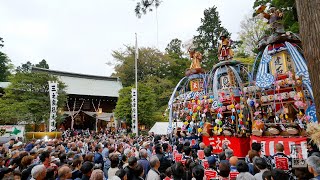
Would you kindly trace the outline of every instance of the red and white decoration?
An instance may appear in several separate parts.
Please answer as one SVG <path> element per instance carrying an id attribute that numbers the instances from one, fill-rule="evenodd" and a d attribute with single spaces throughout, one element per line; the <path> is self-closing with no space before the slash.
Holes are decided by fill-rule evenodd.
<path id="1" fill-rule="evenodd" d="M 228 137 L 230 136 L 214 136 L 212 137 L 203 137 L 203 142 L 204 142 L 206 146 L 211 145 L 213 146 L 214 152 L 214 153 L 218 154 L 218 153 L 222 152 L 222 148 L 223 144 L 225 144 L 234 151 L 234 155 L 240 157 L 245 157 L 250 149 L 250 138 Z"/>
<path id="2" fill-rule="evenodd" d="M 280 143 L 284 145 L 284 153 L 288 155 L 290 154 L 290 157 L 295 158 L 297 158 L 296 155 L 295 151 L 291 148 L 294 147 L 296 145 L 300 145 L 301 147 L 303 159 L 307 159 L 307 138 L 305 137 L 263 137 L 251 136 L 251 145 L 254 141 L 255 142 L 261 143 L 262 147 L 261 152 L 261 154 L 269 156 L 270 155 L 272 155 L 276 153 L 275 145 L 278 143 Z"/>

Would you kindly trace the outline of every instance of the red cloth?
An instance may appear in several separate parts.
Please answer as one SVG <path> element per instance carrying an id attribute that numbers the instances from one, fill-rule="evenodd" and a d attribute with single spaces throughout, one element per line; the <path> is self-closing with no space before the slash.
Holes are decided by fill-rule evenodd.
<path id="1" fill-rule="evenodd" d="M 231 137 L 229 136 L 221 136 L 205 137 L 204 135 L 203 139 L 203 143 L 207 146 L 211 144 L 213 146 L 215 155 L 216 154 L 222 152 L 222 146 L 223 144 L 227 144 L 229 148 L 230 148 L 234 151 L 234 155 L 240 157 L 245 157 L 250 149 L 250 138 Z"/>

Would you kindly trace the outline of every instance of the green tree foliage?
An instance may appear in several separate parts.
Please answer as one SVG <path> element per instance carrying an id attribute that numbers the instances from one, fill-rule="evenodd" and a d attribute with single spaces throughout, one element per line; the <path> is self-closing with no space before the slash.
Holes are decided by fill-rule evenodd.
<path id="1" fill-rule="evenodd" d="M 299 31 L 299 25 L 298 20 L 297 11 L 295 3 L 295 0 L 255 0 L 253 8 L 259 7 L 257 6 L 262 5 L 266 5 L 267 3 L 271 3 L 271 5 L 284 12 L 283 23 L 286 31 L 291 31 L 295 33 L 298 33 Z"/>
<path id="2" fill-rule="evenodd" d="M 49 69 L 49 65 L 47 63 L 45 59 L 44 59 L 37 64 L 34 66 L 37 67 L 47 69 Z"/>
<path id="3" fill-rule="evenodd" d="M 153 48 L 140 48 L 139 50 L 138 71 L 138 81 L 142 81 L 148 77 L 152 77 L 153 76 L 162 78 L 166 78 L 171 73 L 167 69 L 170 65 L 170 58 L 158 50 Z M 133 84 L 135 79 L 134 68 L 134 57 L 135 51 L 133 47 L 126 46 L 126 50 L 113 51 L 112 55 L 118 63 L 115 67 L 115 76 L 120 77 L 120 78 L 124 87 L 129 86 Z"/>
<path id="4" fill-rule="evenodd" d="M 176 39 L 172 39 L 165 49 L 166 53 L 170 55 L 170 57 L 175 58 L 175 59 L 182 58 L 183 53 L 184 54 L 182 50 L 182 41 L 180 39 L 174 38 Z"/>
<path id="5" fill-rule="evenodd" d="M 137 2 L 135 9 L 136 16 L 140 18 L 141 18 L 142 15 L 147 13 L 149 11 L 153 11 L 153 8 L 157 8 L 160 5 L 161 1 L 162 0 L 139 0 L 139 2 Z"/>
<path id="6" fill-rule="evenodd" d="M 30 73 L 32 68 L 32 66 L 35 66 L 29 61 L 25 62 L 27 63 L 22 64 L 22 65 L 17 67 L 16 70 L 17 73 Z"/>
<path id="7" fill-rule="evenodd" d="M 11 61 L 10 60 L 5 53 L 4 53 L 0 51 L 0 82 L 8 81 L 8 77 L 11 73 L 10 71 L 12 68 L 12 64 L 10 64 Z M 1 49 L 4 45 L 3 44 L 3 38 L 0 37 L 0 47 Z"/>
<path id="8" fill-rule="evenodd" d="M 172 39 L 165 49 L 166 53 L 167 59 L 170 59 L 170 67 L 169 65 L 167 69 L 169 73 L 170 72 L 169 76 L 167 76 L 167 79 L 171 80 L 173 84 L 177 84 L 181 78 L 183 78 L 188 67 L 190 66 L 191 62 L 189 59 L 184 57 L 184 54 L 182 48 L 182 41 L 176 38 L 174 39 Z"/>
<path id="9" fill-rule="evenodd" d="M 212 7 L 204 10 L 204 18 L 201 18 L 201 24 L 198 28 L 197 30 L 199 34 L 195 36 L 194 35 L 194 39 L 193 43 L 197 50 L 201 52 L 203 55 L 203 61 L 202 66 L 206 69 L 208 70 L 212 68 L 213 64 L 217 63 L 218 61 L 218 54 L 219 38 L 221 33 L 228 35 L 226 36 L 230 36 L 230 34 L 221 24 L 219 14 L 216 7 L 214 6 Z"/>
<path id="10" fill-rule="evenodd" d="M 58 81 L 59 85 L 58 107 L 64 107 L 66 100 L 66 94 L 64 90 L 66 86 L 61 82 L 60 82 L 57 77 L 46 73 L 22 72 L 18 72 L 9 78 L 11 85 L 4 90 L 5 94 L 0 100 L 0 117 L 1 123 L 15 123 L 19 122 L 24 121 L 31 124 L 39 125 L 42 121 L 47 122 L 49 117 L 50 109 L 50 102 L 48 81 Z"/>
<path id="11" fill-rule="evenodd" d="M 143 83 L 138 83 L 138 121 L 140 124 L 144 124 L 149 127 L 152 126 L 155 121 L 154 114 L 156 110 L 156 96 L 151 88 Z M 114 113 L 115 111 L 115 116 L 120 119 L 126 120 L 127 124 L 131 125 L 131 91 L 132 87 L 130 85 L 129 87 L 125 87 L 119 91 L 119 97 Z"/>

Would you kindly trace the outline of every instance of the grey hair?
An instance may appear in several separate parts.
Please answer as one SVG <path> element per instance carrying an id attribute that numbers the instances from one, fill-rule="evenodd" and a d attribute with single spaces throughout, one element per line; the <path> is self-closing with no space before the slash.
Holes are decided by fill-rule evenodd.
<path id="1" fill-rule="evenodd" d="M 150 165 L 152 168 L 156 166 L 156 165 L 159 161 L 158 157 L 156 156 L 152 156 L 150 159 Z"/>
<path id="2" fill-rule="evenodd" d="M 231 149 L 227 149 L 226 148 L 225 153 L 226 158 L 229 158 L 233 156 L 233 150 Z"/>
<path id="3" fill-rule="evenodd" d="M 142 149 L 139 151 L 139 155 L 141 159 L 142 157 L 145 158 L 147 157 L 147 153 L 146 149 Z"/>
<path id="4" fill-rule="evenodd" d="M 306 161 L 309 167 L 310 165 L 316 173 L 319 174 L 320 174 L 320 165 L 319 167 L 320 162 L 320 158 L 316 156 L 312 156 L 308 157 L 307 161 Z"/>
<path id="5" fill-rule="evenodd" d="M 31 171 L 31 174 L 34 179 L 35 179 L 40 175 L 41 175 L 42 172 L 46 170 L 45 166 L 43 165 L 37 165 L 33 167 Z"/>

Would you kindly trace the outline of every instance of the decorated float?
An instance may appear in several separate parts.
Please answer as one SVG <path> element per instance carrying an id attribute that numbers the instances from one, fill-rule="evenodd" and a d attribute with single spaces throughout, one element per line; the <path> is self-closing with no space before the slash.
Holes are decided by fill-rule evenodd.
<path id="1" fill-rule="evenodd" d="M 203 142 L 207 145 L 211 144 L 217 154 L 222 150 L 223 143 L 232 148 L 237 156 L 244 157 L 249 150 L 251 142 L 259 142 L 263 143 L 262 154 L 269 155 L 275 153 L 275 144 L 279 142 L 284 144 L 286 154 L 292 154 L 294 150 L 301 149 L 301 153 L 305 159 L 307 155 L 306 144 L 307 144 L 306 131 L 307 124 L 317 121 L 312 90 L 307 67 L 299 46 L 300 42 L 298 35 L 290 32 L 285 32 L 283 26 L 280 22 L 282 15 L 280 11 L 273 8 L 266 10 L 266 6 L 261 6 L 256 12 L 267 19 L 270 26 L 271 33 L 260 41 L 259 46 L 260 52 L 256 58 L 253 66 L 249 72 L 247 66 L 234 59 L 229 39 L 225 34 L 220 36 L 221 44 L 219 48 L 219 63 L 215 64 L 209 72 L 205 72 L 201 67 L 201 54 L 193 49 L 189 49 L 190 57 L 192 61 L 190 68 L 186 71 L 186 75 L 176 86 L 168 104 L 170 112 L 168 132 L 177 138 L 182 138 L 197 135 L 201 136 Z M 174 122 L 183 122 L 183 127 L 172 128 Z"/>

